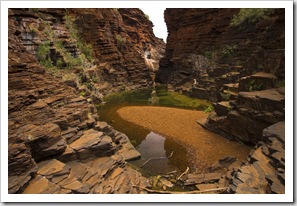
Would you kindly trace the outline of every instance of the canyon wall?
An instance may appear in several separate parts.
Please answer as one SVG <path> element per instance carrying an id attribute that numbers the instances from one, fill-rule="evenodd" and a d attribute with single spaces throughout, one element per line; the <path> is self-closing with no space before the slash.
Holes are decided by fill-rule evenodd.
<path id="1" fill-rule="evenodd" d="M 248 158 L 239 169 L 233 172 L 229 189 L 230 193 L 284 193 L 285 177 L 285 143 L 284 139 L 285 127 L 285 88 L 285 13 L 284 9 L 274 9 L 262 17 L 252 21 L 248 19 L 237 25 L 232 24 L 234 18 L 240 14 L 241 9 L 166 9 L 164 15 L 168 30 L 168 35 L 165 55 L 160 61 L 160 68 L 156 77 L 157 81 L 168 84 L 171 89 L 198 98 L 211 100 L 214 105 L 205 112 L 211 112 L 207 120 L 198 123 L 210 130 L 214 131 L 231 140 L 236 140 L 243 143 L 255 146 Z"/>
<path id="2" fill-rule="evenodd" d="M 246 22 L 237 26 L 231 26 L 233 16 L 239 13 L 240 9 L 166 9 L 164 15 L 168 30 L 168 34 L 165 57 L 160 60 L 160 69 L 157 75 L 157 81 L 172 84 L 175 89 L 201 98 L 206 98 L 215 101 L 220 98 L 218 91 L 222 88 L 223 84 L 238 82 L 240 78 L 258 72 L 262 72 L 271 73 L 281 80 L 283 80 L 285 71 L 284 62 L 285 37 L 284 22 L 284 9 L 276 9 L 267 17 L 254 22 Z M 195 87 L 192 88 L 195 79 Z"/>
<path id="3" fill-rule="evenodd" d="M 141 188 L 149 186 L 148 180 L 136 171 L 126 166 L 126 161 L 140 157 L 140 153 L 136 151 L 126 135 L 115 130 L 105 122 L 99 122 L 96 108 L 93 100 L 87 92 L 95 93 L 96 89 L 102 92 L 97 86 L 103 85 L 108 81 L 107 89 L 113 86 L 114 91 L 118 90 L 117 78 L 124 77 L 124 81 L 136 87 L 141 86 L 147 86 L 151 80 L 149 73 L 151 68 L 146 64 L 145 51 L 161 49 L 163 42 L 153 36 L 152 29 L 147 28 L 153 25 L 145 18 L 143 13 L 137 9 L 119 11 L 111 9 L 82 10 L 50 9 L 9 9 L 8 83 L 8 130 L 8 193 L 42 193 L 46 194 L 91 193 L 145 193 Z M 72 22 L 81 27 L 88 22 L 94 23 L 93 29 L 82 28 L 82 37 L 90 42 L 94 49 L 91 60 L 79 45 L 79 39 L 73 39 L 73 33 Z M 118 34 L 127 39 L 124 45 L 118 46 L 114 37 Z M 128 33 L 127 27 L 137 26 L 134 22 L 138 22 L 138 26 L 133 33 Z M 75 75 L 80 78 L 74 80 L 66 77 Z M 135 45 L 126 46 L 133 40 Z M 115 71 L 105 71 L 106 67 Z M 132 17 L 131 13 L 139 14 Z M 74 18 L 70 23 L 68 18 Z M 89 15 L 95 12 L 95 16 Z"/>
<path id="4" fill-rule="evenodd" d="M 152 76 L 153 71 L 158 69 L 158 63 L 165 46 L 163 40 L 156 38 L 153 33 L 153 23 L 147 19 L 142 11 L 138 9 L 81 9 L 70 9 L 70 15 L 74 15 L 76 19 L 75 22 L 78 27 L 82 38 L 93 46 L 95 54 L 96 63 L 100 69 L 100 74 L 106 84 L 110 84 L 114 87 L 128 87 L 136 88 L 141 86 L 145 87 L 152 84 Z"/>
<path id="5" fill-rule="evenodd" d="M 149 181 L 136 171 L 126 166 L 126 161 L 140 157 L 126 135 L 115 130 L 105 122 L 99 122 L 95 104 L 100 103 L 103 95 L 118 91 L 150 86 L 154 77 L 154 71 L 158 70 L 160 59 L 160 69 L 156 77 L 159 82 L 168 83 L 176 90 L 195 97 L 207 99 L 214 101 L 214 111 L 202 125 L 229 138 L 256 145 L 247 163 L 243 164 L 239 170 L 233 173 L 230 193 L 284 193 L 284 143 L 285 93 L 283 88 L 278 85 L 284 78 L 284 10 L 280 9 L 270 14 L 268 18 L 240 27 L 231 27 L 230 22 L 234 14 L 238 13 L 239 9 L 166 9 L 165 16 L 169 33 L 165 56 L 161 59 L 165 43 L 153 35 L 152 24 L 139 9 L 9 9 L 8 83 L 8 129 L 8 173 L 9 193 L 94 193 L 98 194 L 115 193 L 147 193 L 141 188 L 150 187 Z M 256 177 L 252 180 L 246 177 L 247 172 Z"/>
<path id="6" fill-rule="evenodd" d="M 153 71 L 158 69 L 159 61 L 164 51 L 165 43 L 160 39 L 154 36 L 152 28 L 153 24 L 147 19 L 142 11 L 138 9 L 14 9 L 14 17 L 17 21 L 21 36 L 22 42 L 28 51 L 37 56 L 44 46 L 48 45 L 50 52 L 50 58 L 46 60 L 52 63 L 52 67 L 60 69 L 55 71 L 56 75 L 59 75 L 71 85 L 77 86 L 81 92 L 87 95 L 91 93 L 98 97 L 114 92 L 146 87 L 152 84 Z M 66 71 L 76 73 L 70 75 Z"/>

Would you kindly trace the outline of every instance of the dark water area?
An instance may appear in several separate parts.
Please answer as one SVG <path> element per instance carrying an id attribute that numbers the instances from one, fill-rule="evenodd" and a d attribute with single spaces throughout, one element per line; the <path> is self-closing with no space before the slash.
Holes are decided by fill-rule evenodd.
<path id="1" fill-rule="evenodd" d="M 130 106 L 145 106 L 152 105 L 151 99 L 153 90 L 151 88 L 134 91 L 130 91 L 111 95 L 105 98 L 106 103 L 97 106 L 100 121 L 105 121 L 115 128 L 117 130 L 127 135 L 134 146 L 141 154 L 141 159 L 129 162 L 136 168 L 141 171 L 143 175 L 149 177 L 174 171 L 181 172 L 185 170 L 187 166 L 191 165 L 191 164 L 187 155 L 187 149 L 173 140 L 137 125 L 124 120 L 118 115 L 117 110 L 123 107 Z M 153 103 L 155 105 L 161 106 L 183 108 L 195 110 L 202 110 L 207 108 L 210 103 L 204 100 L 195 99 L 173 92 L 168 92 L 165 86 L 156 87 L 156 94 L 158 101 Z"/>

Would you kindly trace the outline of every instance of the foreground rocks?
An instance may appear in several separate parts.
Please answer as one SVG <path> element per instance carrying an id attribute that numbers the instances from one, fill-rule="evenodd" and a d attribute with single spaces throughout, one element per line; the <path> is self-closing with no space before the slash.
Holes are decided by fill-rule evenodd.
<path id="1" fill-rule="evenodd" d="M 255 148 L 250 154 L 247 162 L 240 167 L 234 174 L 230 188 L 230 192 L 234 193 L 247 194 L 265 194 L 269 193 L 276 194 L 285 194 L 285 126 L 285 122 L 280 122 L 265 129 L 263 133 L 263 141 L 258 143 L 258 144 Z"/>
<path id="2" fill-rule="evenodd" d="M 115 155 L 114 156 L 98 158 L 94 159 L 94 160 L 83 163 L 76 160 L 64 163 L 61 162 L 55 159 L 41 162 L 38 165 L 39 169 L 36 176 L 29 184 L 23 192 L 25 194 L 68 194 L 72 193 L 87 194 L 137 194 L 142 192 L 137 188 L 149 186 L 148 181 L 137 172 L 134 170 L 125 167 L 125 161 L 121 156 Z"/>

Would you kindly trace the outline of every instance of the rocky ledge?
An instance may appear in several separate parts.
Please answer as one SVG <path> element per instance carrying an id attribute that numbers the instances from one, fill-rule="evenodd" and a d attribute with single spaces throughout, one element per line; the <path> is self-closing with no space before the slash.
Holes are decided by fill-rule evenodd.
<path id="1" fill-rule="evenodd" d="M 238 169 L 234 169 L 232 173 L 231 183 L 228 190 L 230 193 L 253 194 L 284 194 L 285 192 L 285 92 L 284 87 L 274 88 L 275 76 L 265 73 L 257 73 L 257 74 L 241 78 L 239 82 L 239 93 L 235 96 L 235 100 L 226 101 L 214 103 L 214 113 L 210 114 L 206 122 L 200 122 L 203 126 L 224 136 L 229 139 L 236 140 L 248 144 L 255 145 L 248 158 Z M 252 86 L 251 82 L 256 83 L 258 91 L 248 91 L 246 90 L 256 89 L 256 86 Z"/>
<path id="2" fill-rule="evenodd" d="M 285 194 L 285 122 L 279 122 L 267 128 L 263 131 L 263 141 L 259 142 L 255 148 L 250 154 L 247 162 L 244 163 L 234 174 L 230 188 L 230 193 L 251 194 Z"/>

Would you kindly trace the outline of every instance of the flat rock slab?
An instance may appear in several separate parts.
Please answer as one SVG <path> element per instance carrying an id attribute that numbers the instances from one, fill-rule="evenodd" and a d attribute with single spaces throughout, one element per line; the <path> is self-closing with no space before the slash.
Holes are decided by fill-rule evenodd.
<path id="1" fill-rule="evenodd" d="M 239 92 L 238 97 L 238 104 L 246 105 L 253 108 L 257 110 L 265 110 L 273 112 L 276 110 L 281 111 L 283 110 L 285 101 L 285 95 L 279 92 L 279 89 L 270 89 L 266 90 L 249 92 Z"/>
<path id="2" fill-rule="evenodd" d="M 38 176 L 31 181 L 28 186 L 24 191 L 23 194 L 51 194 L 56 192 L 61 189 L 56 185 L 55 184 L 50 182 L 48 179 L 43 176 L 38 175 Z"/>
<path id="3" fill-rule="evenodd" d="M 283 121 L 281 122 L 279 122 L 266 128 L 263 132 L 263 136 L 266 138 L 271 137 L 277 137 L 283 144 L 285 141 L 285 122 Z"/>
<path id="4" fill-rule="evenodd" d="M 48 106 L 47 103 L 41 100 L 39 101 L 38 101 L 35 103 L 31 105 L 30 104 L 30 108 L 35 109 L 41 109 L 47 106 Z"/>
<path id="5" fill-rule="evenodd" d="M 194 186 L 198 187 L 196 188 L 199 189 L 201 191 L 213 189 L 219 188 L 217 186 L 217 184 L 198 184 Z"/>
<path id="6" fill-rule="evenodd" d="M 99 132 L 92 129 L 84 133 L 84 135 L 77 140 L 70 144 L 70 147 L 74 149 L 75 150 L 79 150 L 84 148 L 88 148 L 101 142 L 101 137 L 104 135 L 103 132 Z"/>
<path id="7" fill-rule="evenodd" d="M 204 183 L 215 182 L 222 178 L 220 177 L 222 176 L 221 173 L 208 173 L 204 174 L 189 174 L 188 173 L 187 178 L 184 183 L 186 185 L 193 185 L 201 183 Z"/>
<path id="8" fill-rule="evenodd" d="M 97 123 L 94 128 L 95 130 L 104 132 L 108 134 L 108 133 L 112 131 L 112 127 L 105 122 L 97 122 Z"/>
<path id="9" fill-rule="evenodd" d="M 47 176 L 57 174 L 62 172 L 65 168 L 66 167 L 67 167 L 69 171 L 71 169 L 68 166 L 61 162 L 55 159 L 48 161 L 45 165 L 41 166 L 40 167 L 38 171 L 39 174 L 45 176 Z"/>
<path id="10" fill-rule="evenodd" d="M 141 154 L 137 151 L 129 140 L 126 141 L 126 142 L 122 144 L 122 148 L 119 150 L 119 154 L 122 155 L 125 161 L 133 160 L 137 159 L 141 157 Z"/>
<path id="11" fill-rule="evenodd" d="M 266 164 L 270 161 L 269 160 L 266 156 L 267 155 L 264 155 L 262 151 L 262 147 L 259 147 L 259 148 L 255 150 L 251 156 L 251 158 L 252 162 L 257 161 L 261 161 L 261 163 Z"/>

